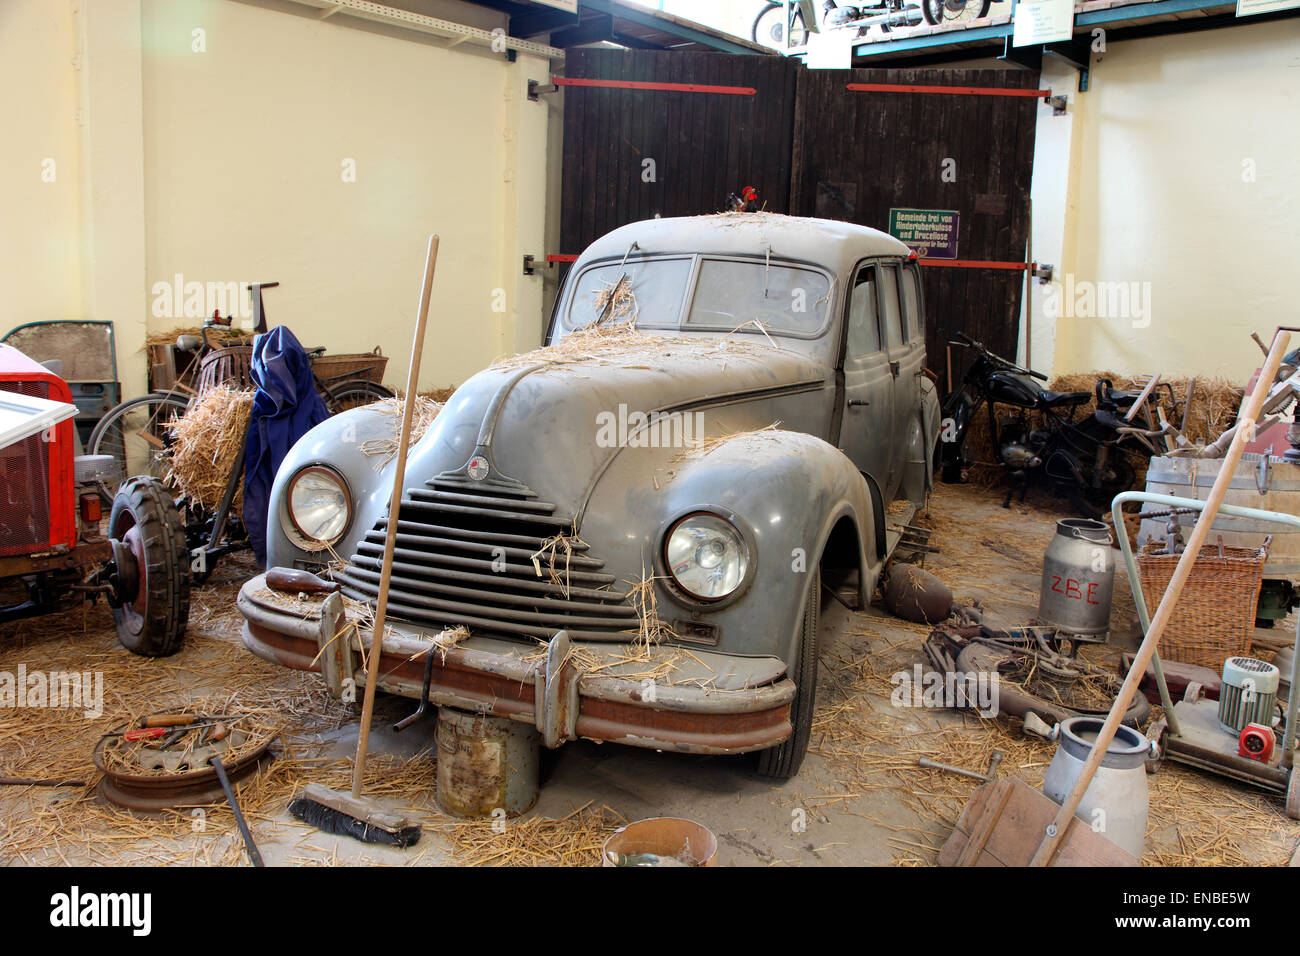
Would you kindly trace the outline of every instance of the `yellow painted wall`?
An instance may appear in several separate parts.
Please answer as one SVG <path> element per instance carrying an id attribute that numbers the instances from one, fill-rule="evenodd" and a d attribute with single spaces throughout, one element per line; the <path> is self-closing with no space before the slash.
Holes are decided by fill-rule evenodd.
<path id="1" fill-rule="evenodd" d="M 76 51 L 75 16 L 69 2 L 0 2 L 0 89 L 4 90 L 4 141 L 0 148 L 0 289 L 3 293 L 0 334 L 23 322 L 76 318 L 81 312 L 81 256 L 79 221 L 80 173 L 77 110 L 77 74 L 72 64 Z"/>
<path id="2" fill-rule="evenodd" d="M 1094 54 L 1090 91 L 1071 97 L 1075 113 L 1063 266 L 1077 281 L 1150 283 L 1149 316 L 1064 318 L 1056 321 L 1054 372 L 1108 369 L 1121 373 L 1219 374 L 1245 380 L 1261 358 L 1247 334 L 1253 329 L 1266 336 L 1277 324 L 1298 324 L 1295 258 L 1300 226 L 1300 20 L 1280 21 L 1110 44 L 1104 54 Z"/>
<path id="3" fill-rule="evenodd" d="M 303 343 L 341 353 L 381 349 L 390 357 L 387 384 L 404 384 L 427 235 L 438 231 L 442 241 L 420 386 L 457 384 L 502 353 L 535 343 L 541 327 L 541 279 L 521 276 L 522 253 L 545 254 L 548 108 L 525 100 L 527 79 L 548 77 L 550 63 L 522 53 L 512 65 L 503 53 L 337 15 L 322 21 L 316 9 L 280 0 L 95 0 L 79 6 L 60 0 L 6 0 L 0 6 L 0 78 L 7 92 L 6 143 L 0 151 L 0 282 L 7 291 L 4 330 L 25 321 L 80 316 L 111 319 L 118 325 L 119 369 L 127 396 L 144 391 L 144 335 L 199 324 L 180 302 L 165 302 L 158 284 L 280 281 L 264 298 L 271 323 L 289 325 Z M 500 14 L 448 0 L 425 0 L 419 12 L 489 29 L 506 21 Z M 41 160 L 57 158 L 57 182 L 41 184 Z"/>

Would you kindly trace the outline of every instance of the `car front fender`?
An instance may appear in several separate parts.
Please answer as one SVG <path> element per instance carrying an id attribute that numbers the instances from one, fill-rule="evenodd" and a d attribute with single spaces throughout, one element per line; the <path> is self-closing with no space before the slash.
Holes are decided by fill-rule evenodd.
<path id="1" fill-rule="evenodd" d="M 788 663 L 793 659 L 796 630 L 810 580 L 833 529 L 846 520 L 854 529 L 864 600 L 873 592 L 879 569 L 873 508 L 867 482 L 843 453 L 825 441 L 803 433 L 763 429 L 713 442 L 696 451 L 660 452 L 656 466 L 646 464 L 648 455 L 626 455 L 602 478 L 579 533 L 619 576 L 629 580 L 654 574 L 658 615 L 667 625 L 704 625 L 716 629 L 716 647 L 725 653 L 777 656 Z M 743 584 L 731 596 L 709 605 L 692 600 L 673 584 L 663 559 L 663 537 L 678 519 L 699 510 L 719 514 L 736 524 L 750 547 L 750 566 Z"/>

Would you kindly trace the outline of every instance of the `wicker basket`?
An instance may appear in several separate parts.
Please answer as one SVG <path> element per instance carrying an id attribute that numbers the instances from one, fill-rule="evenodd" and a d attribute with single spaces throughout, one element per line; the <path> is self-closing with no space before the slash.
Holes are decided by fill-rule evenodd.
<path id="1" fill-rule="evenodd" d="M 1219 672 L 1228 656 L 1249 656 L 1265 557 L 1263 550 L 1224 547 L 1222 557 L 1217 546 L 1204 546 L 1197 557 L 1160 642 L 1161 659 L 1200 665 Z M 1152 554 L 1153 545 L 1149 544 L 1137 555 L 1140 581 L 1146 605 L 1153 616 L 1181 556 Z"/>
<path id="2" fill-rule="evenodd" d="M 378 346 L 370 353 L 325 354 L 314 359 L 312 364 L 315 374 L 328 385 L 335 385 L 347 379 L 364 379 L 378 384 L 382 383 L 388 357 L 383 355 Z"/>

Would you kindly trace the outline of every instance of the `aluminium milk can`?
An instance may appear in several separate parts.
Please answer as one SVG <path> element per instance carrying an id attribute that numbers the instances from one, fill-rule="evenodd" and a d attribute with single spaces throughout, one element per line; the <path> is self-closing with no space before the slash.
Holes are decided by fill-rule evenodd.
<path id="1" fill-rule="evenodd" d="M 1152 744 L 1141 733 L 1125 725 L 1120 725 L 1088 787 L 1075 815 L 1109 840 L 1139 859 L 1142 855 L 1149 808 L 1149 797 L 1145 764 L 1152 755 Z M 1074 784 L 1104 723 L 1103 718 L 1080 716 L 1064 720 L 1056 729 L 1057 749 L 1044 778 L 1043 792 L 1060 805 Z"/>
<path id="2" fill-rule="evenodd" d="M 1072 518 L 1058 521 L 1056 532 L 1045 553 L 1041 584 L 1038 617 L 1042 622 L 1055 626 L 1062 636 L 1078 641 L 1104 642 L 1108 637 L 1115 572 L 1113 542 L 1107 525 L 1097 520 Z"/>

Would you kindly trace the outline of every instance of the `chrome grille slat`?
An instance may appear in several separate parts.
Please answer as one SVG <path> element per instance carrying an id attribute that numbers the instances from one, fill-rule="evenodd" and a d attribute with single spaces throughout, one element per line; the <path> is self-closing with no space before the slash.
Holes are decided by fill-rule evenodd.
<path id="1" fill-rule="evenodd" d="M 627 641 L 638 625 L 637 613 L 614 575 L 600 571 L 605 563 L 582 543 L 573 546 L 574 555 L 556 555 L 557 573 L 564 583 L 553 582 L 545 566 L 540 578 L 531 559 L 551 537 L 572 529 L 572 519 L 556 513 L 558 508 L 518 483 L 490 482 L 479 488 L 458 481 L 448 487 L 441 480 L 431 488 L 408 488 L 399 507 L 393 570 L 387 606 L 394 619 L 438 626 L 465 625 L 477 632 L 527 636 L 546 640 L 562 629 L 581 640 Z M 341 577 L 346 595 L 373 603 L 377 596 L 388 519 L 386 515 L 364 534 Z"/>
<path id="2" fill-rule="evenodd" d="M 399 519 L 398 524 L 399 533 L 404 530 L 425 534 L 430 533 L 462 538 L 469 540 L 481 540 L 515 544 L 533 551 L 537 550 L 545 543 L 546 537 L 531 535 L 498 534 L 490 532 L 468 530 L 445 525 L 433 525 Z M 574 551 L 586 551 L 589 547 L 584 543 L 575 541 L 571 546 Z"/>
<path id="3" fill-rule="evenodd" d="M 524 624 L 487 617 L 450 612 L 430 613 L 428 609 L 416 607 L 405 603 L 403 595 L 390 595 L 388 610 L 396 618 L 450 625 L 462 624 L 485 631 L 521 635 L 549 641 L 558 629 L 544 626 Z M 628 639 L 629 634 L 618 634 L 603 630 L 568 629 L 570 636 L 578 640 L 606 641 Z M 342 591 L 346 596 L 365 601 L 373 599 L 373 595 L 346 586 Z"/>
<path id="4" fill-rule="evenodd" d="M 407 533 L 399 531 L 395 538 L 398 545 L 415 545 L 426 544 L 433 546 L 489 553 L 495 556 L 498 551 L 504 556 L 520 558 L 531 567 L 531 556 L 539 551 L 541 546 L 532 549 L 511 547 L 487 542 L 468 541 L 447 537 L 438 537 Z M 604 561 L 576 554 L 566 557 L 561 554 L 556 559 L 557 566 L 565 562 L 569 568 L 599 568 L 604 566 Z M 381 550 L 385 540 L 385 533 L 375 530 L 366 533 L 363 540 L 368 543 L 380 545 Z M 416 547 L 414 551 L 427 550 Z"/>
<path id="5" fill-rule="evenodd" d="M 454 514 L 509 521 L 518 521 L 544 525 L 562 529 L 570 526 L 571 522 L 549 515 L 517 512 L 498 509 L 476 508 L 470 506 L 436 502 L 425 502 L 404 498 L 400 506 L 399 521 L 406 518 L 411 510 L 437 513 Z"/>
<path id="6" fill-rule="evenodd" d="M 521 499 L 491 496 L 480 496 L 451 492 L 429 491 L 421 489 L 408 489 L 407 496 L 412 500 L 423 502 L 433 502 L 446 501 L 454 503 L 468 503 L 476 507 L 492 506 L 503 510 L 535 512 L 550 514 L 555 511 L 555 505 L 545 502 Z"/>
<path id="7" fill-rule="evenodd" d="M 504 580 L 501 574 L 481 574 L 406 562 L 394 559 L 394 567 L 416 575 L 438 579 L 456 580 L 490 585 L 482 591 L 490 597 L 494 590 L 509 588 L 514 590 L 552 596 L 564 594 L 565 588 L 544 578 L 530 577 L 511 577 Z M 621 592 L 611 590 L 591 589 L 571 585 L 568 589 L 569 596 L 589 600 L 623 599 Z M 363 567 L 378 569 L 382 560 L 378 557 L 355 555 L 349 567 Z"/>
<path id="8" fill-rule="evenodd" d="M 397 570 L 407 570 L 395 567 L 391 581 L 398 582 L 413 591 L 450 595 L 472 599 L 476 601 L 496 600 L 504 603 L 526 607 L 537 607 L 560 611 L 595 612 L 621 618 L 634 618 L 637 614 L 634 608 L 624 603 L 605 603 L 589 600 L 583 601 L 562 598 L 550 598 L 490 591 L 443 583 L 438 581 L 412 577 L 408 574 L 398 575 Z M 378 571 L 354 566 L 345 571 L 345 578 L 371 580 L 378 582 L 380 575 Z"/>
<path id="9" fill-rule="evenodd" d="M 470 558 L 436 552 L 414 550 L 406 548 L 395 548 L 395 556 L 430 565 L 449 565 L 480 570 L 495 574 L 498 580 L 519 577 L 537 580 L 536 570 L 530 562 L 518 563 L 505 562 L 503 571 L 495 571 L 492 558 Z M 613 575 L 588 571 L 584 572 L 570 570 L 567 576 L 570 581 L 585 584 L 605 585 L 614 583 L 616 579 Z M 382 557 L 383 545 L 364 541 L 358 545 L 357 556 L 369 556 L 377 559 Z"/>

